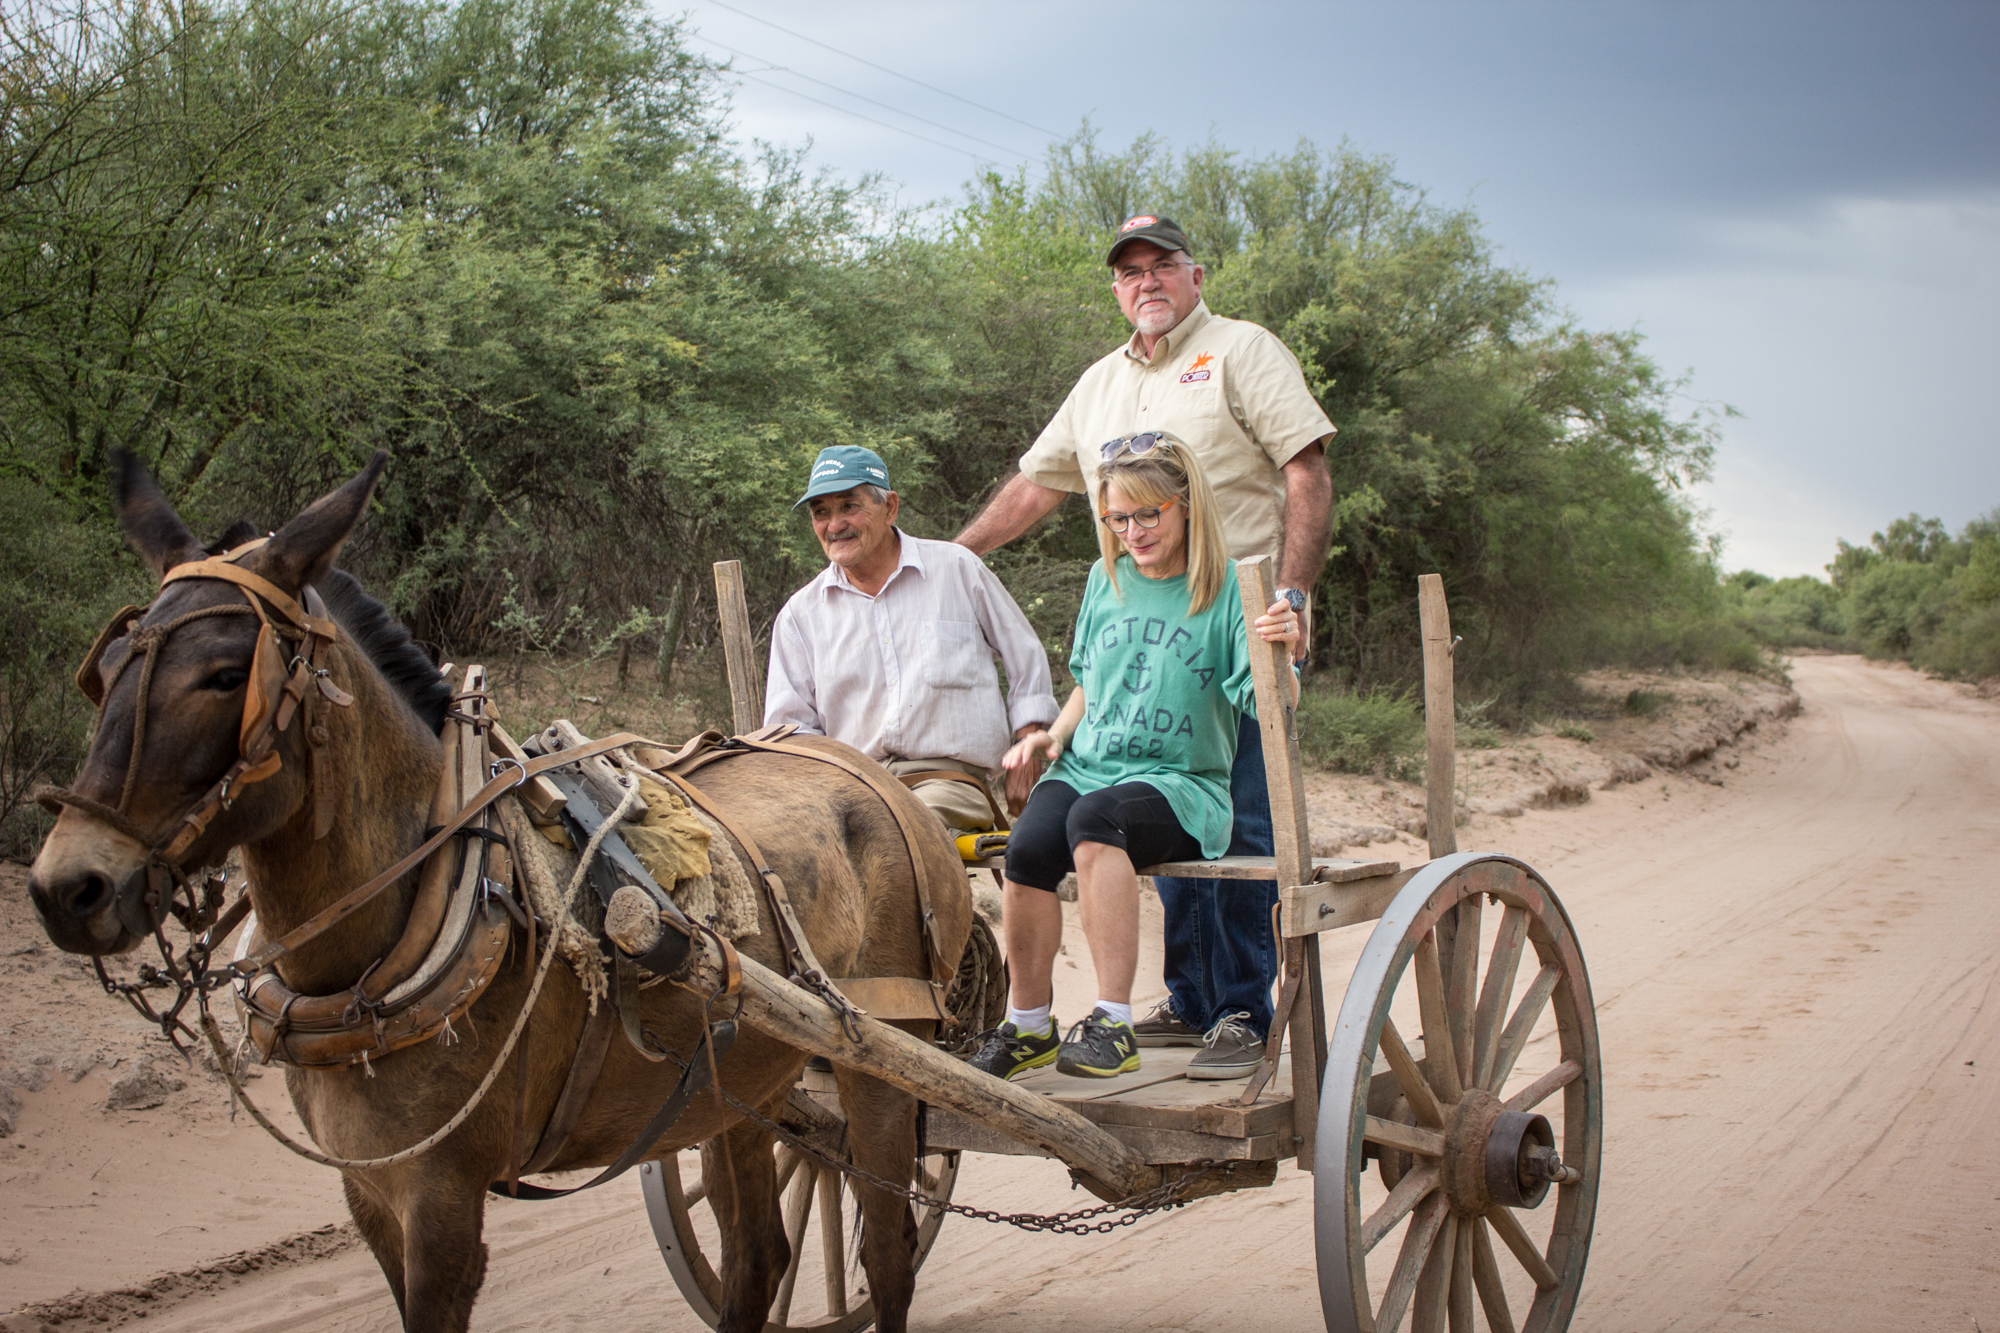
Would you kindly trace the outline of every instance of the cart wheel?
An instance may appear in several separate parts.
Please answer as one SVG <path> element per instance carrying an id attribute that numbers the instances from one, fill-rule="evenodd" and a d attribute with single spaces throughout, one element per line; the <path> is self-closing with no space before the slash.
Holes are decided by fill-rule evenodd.
<path id="1" fill-rule="evenodd" d="M 764 1330 L 810 1330 L 814 1333 L 857 1333 L 875 1323 L 874 1303 L 864 1288 L 849 1289 L 849 1279 L 863 1280 L 857 1257 L 851 1267 L 844 1227 L 854 1211 L 849 1178 L 779 1142 L 775 1149 L 784 1224 L 793 1257 L 782 1279 Z M 699 1153 L 692 1151 L 642 1165 L 642 1186 L 655 1239 L 684 1298 L 710 1329 L 720 1320 L 721 1283 L 701 1246 L 717 1242 L 712 1212 L 695 1209 L 707 1197 Z M 951 1197 L 959 1167 L 959 1152 L 933 1152 L 917 1160 L 914 1187 L 936 1203 L 919 1209 L 915 1263 L 920 1269 L 947 1215 L 941 1204 Z M 820 1272 L 821 1282 L 800 1281 L 806 1266 Z M 817 1244 L 806 1235 L 814 1213 L 818 1214 Z M 690 1167 L 689 1178 L 681 1175 L 684 1156 Z"/>
<path id="2" fill-rule="evenodd" d="M 1348 986 L 1331 1040 L 1317 1128 L 1315 1202 L 1317 1265 L 1328 1333 L 1391 1333 L 1409 1317 L 1417 1333 L 1472 1333 L 1476 1307 L 1493 1333 L 1554 1333 L 1567 1328 L 1575 1307 L 1594 1224 L 1602 1131 L 1599 1050 L 1588 978 L 1569 918 L 1536 872 L 1509 857 L 1461 854 L 1436 859 L 1412 878 L 1377 924 Z M 1520 978 L 1527 944 L 1538 964 Z"/>

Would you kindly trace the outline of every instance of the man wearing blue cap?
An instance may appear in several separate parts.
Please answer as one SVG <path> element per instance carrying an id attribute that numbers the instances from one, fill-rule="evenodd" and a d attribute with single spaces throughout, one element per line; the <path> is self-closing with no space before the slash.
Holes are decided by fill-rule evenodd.
<path id="1" fill-rule="evenodd" d="M 952 830 L 981 831 L 997 826 L 989 779 L 1012 740 L 1049 724 L 1058 715 L 1045 650 L 1018 605 L 976 555 L 953 543 L 915 538 L 895 527 L 900 504 L 882 458 L 864 447 L 834 446 L 820 451 L 798 507 L 805 506 L 830 565 L 789 599 L 773 624 L 765 720 L 836 738 L 870 755 L 899 776 L 941 772 L 966 774 L 973 782 L 946 777 L 920 782 L 912 789 Z M 1017 809 L 1036 775 L 1009 774 L 1007 795 Z M 993 660 L 1004 663 L 1009 690 L 1003 700 Z"/>
<path id="2" fill-rule="evenodd" d="M 1192 258 L 1188 238 L 1171 218 L 1148 213 L 1126 219 L 1106 253 L 1114 297 L 1134 331 L 1131 339 L 1089 367 L 990 504 L 955 540 L 982 555 L 1024 533 L 1072 492 L 1094 494 L 1097 469 L 1128 437 L 1173 435 L 1195 453 L 1210 484 L 1231 558 L 1270 553 L 1277 561 L 1278 594 L 1302 616 L 1326 554 L 1332 491 L 1322 451 L 1335 430 L 1306 384 L 1298 360 L 1274 334 L 1256 324 L 1214 315 L 1201 298 L 1205 269 Z M 1261 1059 L 1274 1012 L 1270 994 L 1279 963 L 1269 924 L 1278 889 L 1271 882 L 1156 879 L 1164 911 L 1167 1000 L 1134 1027 L 1140 1046 L 1201 1045 L 1188 1076 L 1223 1079 L 1247 1075 Z M 1235 827 L 1229 853 L 1271 855 L 1273 835 L 1260 731 L 1245 715 L 1231 782 Z"/>

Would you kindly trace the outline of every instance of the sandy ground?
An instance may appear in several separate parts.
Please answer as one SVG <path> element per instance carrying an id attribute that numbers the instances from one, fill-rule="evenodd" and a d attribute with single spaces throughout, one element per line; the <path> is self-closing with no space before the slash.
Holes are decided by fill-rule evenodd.
<path id="1" fill-rule="evenodd" d="M 2000 1330 L 2000 950 L 2000 706 L 1899 669 L 1822 656 L 1796 663 L 1802 715 L 1744 738 L 1711 773 L 1649 777 L 1595 791 L 1585 806 L 1473 819 L 1460 845 L 1519 854 L 1545 872 L 1575 919 L 1595 988 L 1607 1093 L 1602 1207 L 1576 1326 L 1588 1329 Z M 12 871 L 0 881 L 0 977 L 7 985 L 6 1052 L 40 1087 L 19 1090 L 18 1124 L 0 1147 L 0 1311 L 81 1288 L 104 1292 L 174 1269 L 151 1298 L 91 1302 L 93 1314 L 48 1324 L 49 1308 L 0 1320 L 0 1328 L 114 1326 L 298 1333 L 395 1329 L 393 1307 L 371 1258 L 337 1231 L 262 1246 L 343 1221 L 333 1174 L 288 1157 L 246 1122 L 228 1123 L 224 1092 L 193 1069 L 158 1109 L 106 1112 L 105 1098 L 138 1060 L 140 1028 L 111 1011 L 84 968 L 41 947 Z M 951 1219 L 922 1273 L 911 1327 L 922 1330 L 1319 1329 L 1310 1177 L 1286 1167 L 1274 1188 L 1215 1198 L 1106 1237 L 1066 1240 Z M 634 1176 L 597 1193 L 546 1206 L 498 1202 L 487 1213 L 492 1260 L 476 1330 L 698 1330 L 655 1251 Z M 1055 1165 L 1027 1159 L 968 1157 L 956 1197 L 990 1207 L 1051 1210 L 1088 1205 Z M 1078 933 L 1059 974 L 1059 1013 L 1081 1012 L 1093 989 Z M 1328 976 L 1343 977 L 1367 931 L 1328 937 Z M 1368 853 L 1417 859 L 1407 837 Z"/>

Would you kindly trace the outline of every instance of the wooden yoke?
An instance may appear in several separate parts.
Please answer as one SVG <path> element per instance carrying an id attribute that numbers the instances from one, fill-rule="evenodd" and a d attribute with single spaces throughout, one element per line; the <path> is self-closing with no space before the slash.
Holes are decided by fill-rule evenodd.
<path id="1" fill-rule="evenodd" d="M 1254 623 L 1276 599 L 1272 557 L 1263 554 L 1236 562 L 1254 679 L 1273 822 L 1276 884 L 1282 889 L 1313 884 L 1315 874 L 1305 801 L 1289 650 L 1284 643 L 1267 643 L 1255 636 Z M 1284 939 L 1283 978 L 1264 1063 L 1254 1072 L 1241 1103 L 1252 1104 L 1272 1076 L 1287 1029 L 1291 1037 L 1294 1135 L 1300 1169 L 1312 1170 L 1320 1085 L 1328 1048 L 1317 932 Z"/>
<path id="2" fill-rule="evenodd" d="M 713 570 L 732 707 L 733 734 L 746 735 L 762 725 L 764 710 L 763 692 L 755 660 L 754 643 L 748 614 L 741 561 L 729 560 L 714 563 Z"/>

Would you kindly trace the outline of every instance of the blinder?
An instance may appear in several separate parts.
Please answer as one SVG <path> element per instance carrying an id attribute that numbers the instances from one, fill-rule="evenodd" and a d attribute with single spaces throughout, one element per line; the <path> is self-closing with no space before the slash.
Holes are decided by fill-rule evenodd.
<path id="1" fill-rule="evenodd" d="M 42 789 L 39 802 L 53 811 L 73 805 L 129 833 L 134 832 L 128 811 L 141 757 L 152 672 L 159 650 L 175 631 L 193 620 L 220 614 L 255 614 L 260 621 L 238 731 L 238 756 L 220 780 L 182 816 L 173 835 L 149 849 L 151 864 L 175 869 L 218 813 L 231 807 L 243 788 L 277 774 L 284 763 L 275 745 L 302 711 L 306 716 L 308 769 L 325 732 L 311 717 L 319 697 L 341 708 L 352 705 L 352 696 L 334 684 L 322 662 L 326 648 L 340 635 L 314 588 L 302 589 L 305 605 L 237 562 L 270 540 L 263 537 L 216 556 L 179 565 L 166 572 L 160 586 L 187 579 L 205 579 L 235 584 L 247 605 L 226 604 L 190 611 L 162 625 L 135 629 L 151 606 L 121 608 L 98 635 L 75 677 L 79 688 L 101 712 L 113 684 L 136 657 L 143 661 L 133 740 L 123 792 L 115 808 L 66 790 Z M 323 837 L 330 823 L 327 793 L 316 791 L 315 832 Z M 103 662 L 114 647 L 129 638 L 129 651 L 107 682 Z"/>

